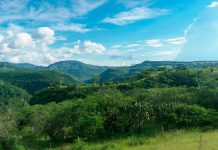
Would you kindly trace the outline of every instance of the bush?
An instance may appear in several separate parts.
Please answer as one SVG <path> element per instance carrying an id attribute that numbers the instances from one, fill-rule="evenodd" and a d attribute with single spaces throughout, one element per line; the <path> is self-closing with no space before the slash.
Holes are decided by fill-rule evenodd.
<path id="1" fill-rule="evenodd" d="M 161 107 L 155 109 L 156 117 L 157 117 L 157 121 L 162 123 L 165 127 L 172 128 L 186 128 L 195 127 L 212 126 L 215 124 L 214 123 L 212 119 L 214 116 L 214 114 L 212 115 L 213 110 L 208 110 L 200 106 L 196 105 L 179 104 L 175 103 L 171 103 L 167 104 L 164 104 L 160 106 Z"/>
<path id="2" fill-rule="evenodd" d="M 68 108 L 63 109 L 59 112 L 47 122 L 47 127 L 46 125 L 45 131 L 54 142 L 61 141 L 70 138 L 75 139 L 79 137 L 79 138 L 86 139 L 91 139 L 96 138 L 97 132 L 103 128 L 103 119 L 96 111 L 97 104 L 96 103 L 92 101 L 77 100 L 75 101 L 65 103 L 62 104 L 68 105 Z"/>

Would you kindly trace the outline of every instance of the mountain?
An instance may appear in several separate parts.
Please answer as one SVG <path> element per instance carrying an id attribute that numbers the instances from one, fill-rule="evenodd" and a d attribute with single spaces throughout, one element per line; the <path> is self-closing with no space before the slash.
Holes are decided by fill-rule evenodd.
<path id="1" fill-rule="evenodd" d="M 0 67 L 1 69 L 4 68 L 16 69 L 20 68 L 21 70 L 21 68 L 26 69 L 44 69 L 47 67 L 32 65 L 34 64 L 24 63 L 14 63 L 4 62 L 0 62 Z"/>
<path id="2" fill-rule="evenodd" d="M 143 63 L 127 67 L 122 67 L 112 68 L 105 71 L 100 75 L 100 83 L 111 82 L 113 82 L 125 80 L 135 76 L 145 70 L 149 69 L 153 69 L 164 68 L 164 67 L 169 68 L 183 67 L 196 68 L 200 68 L 208 66 L 209 67 L 218 67 L 218 61 L 203 61 L 189 62 L 185 62 L 167 61 L 145 61 Z"/>
<path id="3" fill-rule="evenodd" d="M 75 77 L 80 80 L 83 81 L 91 79 L 93 76 L 98 75 L 99 75 L 111 67 L 97 66 L 92 65 L 83 63 L 82 62 L 70 60 L 71 61 L 63 61 L 52 64 L 47 67 L 47 69 L 55 70 L 72 76 Z"/>
<path id="4" fill-rule="evenodd" d="M 71 79 L 75 82 L 69 82 L 72 83 L 78 83 L 78 80 L 88 83 L 92 83 L 91 79 L 96 75 L 100 75 L 100 83 L 122 81 L 130 78 L 133 77 L 147 69 L 156 69 L 165 67 L 168 68 L 184 67 L 195 68 L 201 68 L 206 66 L 211 67 L 218 67 L 218 61 L 204 61 L 188 62 L 166 61 L 146 61 L 140 64 L 135 65 L 131 66 L 119 67 L 97 66 L 83 63 L 78 61 L 70 60 L 69 61 L 65 61 L 57 62 L 46 67 L 33 65 L 31 64 L 25 63 L 17 64 L 4 62 L 0 63 L 0 67 L 1 71 L 9 71 L 26 70 L 30 70 L 28 71 L 30 74 L 31 70 L 35 73 L 38 71 L 41 72 L 44 70 L 46 72 L 51 71 L 48 75 L 52 76 L 52 70 L 56 73 L 54 73 L 56 77 L 54 77 L 55 79 L 60 80 L 57 76 L 66 76 L 61 78 L 63 78 L 68 77 L 66 78 L 70 78 L 71 75 Z M 53 77 L 48 77 L 51 79 Z M 60 81 L 56 81 L 55 83 L 56 83 Z M 22 74 L 22 71 L 19 72 Z M 40 76 L 37 77 L 40 78 Z"/>
<path id="5" fill-rule="evenodd" d="M 32 65 L 34 64 L 24 63 L 20 63 L 16 64 L 10 64 L 13 66 L 17 68 L 31 69 L 37 70 L 41 69 L 45 69 L 47 67 Z"/>
<path id="6" fill-rule="evenodd" d="M 81 82 L 71 76 L 61 73 L 57 72 L 53 70 L 39 70 L 15 68 L 7 68 L 5 67 L 4 69 L 0 69 L 0 80 L 2 80 L 16 86 L 25 90 L 29 93 L 32 94 L 39 90 L 49 87 L 58 85 L 63 84 L 77 84 Z"/>

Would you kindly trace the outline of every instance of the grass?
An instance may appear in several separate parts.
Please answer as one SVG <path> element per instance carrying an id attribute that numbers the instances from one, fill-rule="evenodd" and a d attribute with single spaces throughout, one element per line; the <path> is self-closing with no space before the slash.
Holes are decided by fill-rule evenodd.
<path id="1" fill-rule="evenodd" d="M 166 132 L 163 134 L 161 134 L 151 137 L 134 136 L 130 136 L 125 138 L 121 138 L 109 141 L 105 141 L 100 143 L 87 143 L 82 141 L 78 139 L 75 143 L 56 146 L 51 148 L 48 144 L 40 147 L 40 143 L 37 148 L 30 148 L 29 146 L 28 150 L 34 149 L 47 150 L 217 150 L 218 148 L 218 130 L 205 132 L 195 131 L 188 131 L 180 130 L 178 131 L 174 131 Z"/>

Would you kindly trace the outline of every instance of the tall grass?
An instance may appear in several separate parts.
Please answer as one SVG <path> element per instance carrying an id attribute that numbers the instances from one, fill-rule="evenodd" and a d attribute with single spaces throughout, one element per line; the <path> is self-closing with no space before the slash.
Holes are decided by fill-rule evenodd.
<path id="1" fill-rule="evenodd" d="M 112 140 L 108 140 L 103 142 L 95 143 L 91 143 L 83 142 L 82 140 L 78 139 L 74 143 L 70 144 L 61 145 L 53 147 L 50 147 L 49 143 L 45 148 L 45 145 L 40 148 L 40 145 L 37 145 L 37 148 L 32 147 L 28 147 L 28 150 L 36 150 L 34 149 L 47 150 L 217 150 L 218 148 L 218 131 L 210 131 L 206 132 L 194 131 L 189 131 L 179 130 L 177 131 L 173 131 L 167 132 L 150 137 L 142 136 L 130 136 Z"/>

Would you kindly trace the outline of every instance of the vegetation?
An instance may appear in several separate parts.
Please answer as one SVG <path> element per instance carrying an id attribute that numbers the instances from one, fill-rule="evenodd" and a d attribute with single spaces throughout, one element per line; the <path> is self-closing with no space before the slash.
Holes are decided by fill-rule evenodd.
<path id="1" fill-rule="evenodd" d="M 216 150 L 218 145 L 217 140 L 218 136 L 218 132 L 217 131 L 213 131 L 203 132 L 195 130 L 194 131 L 174 130 L 175 131 L 165 132 L 166 133 L 150 136 L 125 136 L 113 139 L 114 140 L 106 140 L 99 142 L 95 142 L 91 143 L 89 142 L 85 142 L 80 139 L 77 139 L 74 143 L 70 144 L 67 144 L 51 146 L 48 142 L 45 142 L 43 146 L 36 143 L 28 144 L 27 145 L 30 150 L 38 149 L 55 150 L 72 150 L 70 149 L 77 150 L 132 150 Z"/>
<path id="2" fill-rule="evenodd" d="M 47 149 L 51 148 L 64 149 L 150 149 L 159 149 L 162 145 L 162 149 L 172 149 L 176 146 L 182 145 L 182 142 L 186 142 L 181 149 L 202 149 L 208 145 L 203 142 L 204 138 L 210 143 L 214 143 L 208 139 L 217 136 L 218 120 L 218 69 L 206 67 L 200 68 L 163 68 L 146 70 L 131 78 L 127 77 L 118 82 L 114 82 L 103 84 L 97 84 L 101 77 L 95 75 L 93 79 L 94 84 L 88 85 L 83 84 L 65 85 L 75 83 L 71 76 L 58 73 L 54 71 L 10 68 L 6 67 L 0 72 L 1 78 L 5 80 L 0 82 L 0 99 L 1 103 L 0 116 L 0 149 Z M 37 92 L 30 97 L 27 92 L 17 87 L 21 87 L 31 93 Z M 40 86 L 51 82 L 56 84 L 44 86 Z M 186 137 L 188 141 L 177 141 Z"/>
<path id="3" fill-rule="evenodd" d="M 214 61 L 206 62 L 208 61 L 202 62 L 204 61 L 194 62 L 182 62 L 164 61 L 146 61 L 142 63 L 128 67 L 124 67 L 112 68 L 107 70 L 100 75 L 101 79 L 100 78 L 100 83 L 111 82 L 119 82 L 123 80 L 130 79 L 145 70 L 151 69 L 172 68 L 195 68 L 212 67 L 216 67 L 218 66 L 218 62 Z"/>
<path id="4" fill-rule="evenodd" d="M 11 84 L 16 86 L 25 90 L 29 93 L 32 94 L 39 90 L 53 86 L 68 84 L 73 84 L 78 83 L 80 82 L 76 79 L 68 75 L 49 70 L 43 70 L 15 69 L 12 70 L 7 68 L 8 69 L 4 68 L 6 69 L 0 70 L 0 79 Z"/>
<path id="5" fill-rule="evenodd" d="M 94 76 L 96 75 L 100 75 L 103 72 L 109 68 L 110 67 L 103 67 L 97 66 L 86 64 L 76 61 L 64 61 L 62 62 L 58 62 L 53 64 L 49 66 L 48 65 L 48 69 L 50 69 L 65 73 L 77 78 L 78 79 L 82 81 L 85 81 L 90 79 Z"/>

